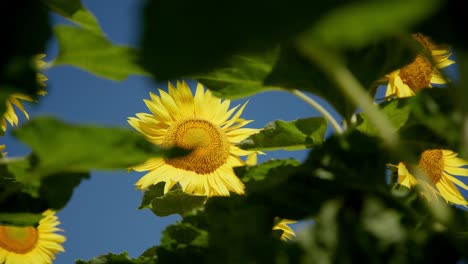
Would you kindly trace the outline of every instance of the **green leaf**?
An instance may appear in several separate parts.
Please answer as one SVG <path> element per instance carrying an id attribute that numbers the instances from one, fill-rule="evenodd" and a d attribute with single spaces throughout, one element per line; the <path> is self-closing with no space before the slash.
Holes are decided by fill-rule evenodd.
<path id="1" fill-rule="evenodd" d="M 396 99 L 380 104 L 379 107 L 381 111 L 393 125 L 396 130 L 393 132 L 396 132 L 402 127 L 406 124 L 410 116 L 411 108 L 409 102 L 411 99 L 402 98 L 404 99 Z M 379 135 L 379 131 L 371 121 L 370 123 L 366 116 L 362 114 L 357 114 L 357 124 L 356 129 L 367 134 L 372 135 Z"/>
<path id="2" fill-rule="evenodd" d="M 0 225 L 4 225 L 23 226 L 34 226 L 43 218 L 42 214 L 24 213 L 0 213 Z"/>
<path id="3" fill-rule="evenodd" d="M 241 142 L 239 146 L 243 149 L 256 150 L 276 150 L 278 149 L 293 150 L 303 149 L 322 143 L 324 139 L 324 135 L 327 127 L 326 121 L 320 117 L 311 117 L 313 118 L 299 119 L 287 122 L 288 121 L 277 120 L 268 124 L 258 133 L 253 135 Z"/>
<path id="4" fill-rule="evenodd" d="M 86 29 L 100 35 L 104 35 L 95 16 L 88 10 L 84 7 L 80 0 L 48 0 L 43 2 L 53 11 L 68 19 Z"/>
<path id="5" fill-rule="evenodd" d="M 192 1 L 188 0 L 163 0 L 161 1 L 147 1 L 144 7 L 142 36 L 140 41 L 142 48 L 142 58 L 144 67 L 158 79 L 165 80 L 194 75 L 212 70 L 223 64 L 234 54 L 266 51 L 292 38 L 297 34 L 308 28 L 310 24 L 322 17 L 325 12 L 342 3 L 338 1 L 321 1 L 293 0 L 286 4 L 280 0 L 269 1 L 267 6 L 263 0 L 241 0 L 221 6 L 217 0 Z M 164 35 L 164 42 L 160 37 Z"/>
<path id="6" fill-rule="evenodd" d="M 38 164 L 37 159 L 31 155 L 22 159 L 5 160 L 0 165 L 0 169 L 2 176 L 0 183 L 0 212 L 19 213 L 29 212 L 30 213 L 39 214 L 48 209 L 60 210 L 65 206 L 72 196 L 75 187 L 79 185 L 83 179 L 89 179 L 89 172 L 82 172 L 78 173 L 70 172 L 63 172 L 47 175 L 41 174 L 39 169 L 37 169 Z"/>
<path id="7" fill-rule="evenodd" d="M 384 1 L 369 1 L 355 2 L 351 4 L 346 4 L 336 8 L 322 17 L 319 22 L 314 24 L 302 37 L 302 41 L 319 44 L 325 47 L 335 48 L 352 47 L 361 47 L 390 34 L 403 32 L 416 24 L 436 11 L 440 5 L 441 1 L 437 0 L 386 0 Z"/>
<path id="8" fill-rule="evenodd" d="M 195 209 L 202 207 L 207 199 L 206 196 L 195 195 L 183 192 L 180 188 L 169 192 L 162 196 L 153 198 L 151 204 L 151 209 L 155 215 L 160 216 L 167 216 L 173 214 L 178 214 L 183 215 Z"/>
<path id="9" fill-rule="evenodd" d="M 119 128 L 79 125 L 68 124 L 51 117 L 40 117 L 32 120 L 17 129 L 13 130 L 13 135 L 21 141 L 29 145 L 37 159 L 38 164 L 36 168 L 42 176 L 64 171 L 71 172 L 86 172 L 92 169 L 119 169 L 126 168 L 143 162 L 151 157 L 167 155 L 169 151 L 164 151 L 145 140 L 143 136 L 134 131 Z"/>
<path id="10" fill-rule="evenodd" d="M 271 71 L 278 55 L 278 49 L 275 49 L 262 53 L 247 55 L 248 54 L 239 55 L 234 55 L 228 60 L 226 64 L 212 71 L 207 72 L 192 76 L 191 78 L 195 79 L 207 86 L 216 95 L 221 98 L 226 98 L 235 99 L 252 95 L 259 92 L 280 88 L 278 87 L 264 85 L 264 80 Z"/>
<path id="11" fill-rule="evenodd" d="M 187 222 L 185 218 L 180 222 L 169 226 L 163 231 L 160 246 L 150 249 L 149 251 L 157 256 L 158 263 L 207 263 L 206 259 L 209 253 L 207 252 L 208 242 L 208 232 L 200 227 Z"/>
<path id="12" fill-rule="evenodd" d="M 158 184 L 152 185 L 145 191 L 140 206 L 137 208 L 140 209 L 151 208 L 151 204 L 153 200 L 153 199 L 164 196 L 164 190 L 165 182 L 159 182 Z"/>
<path id="13" fill-rule="evenodd" d="M 131 47 L 119 45 L 114 45 L 103 36 L 87 30 L 69 26 L 60 25 L 54 27 L 54 32 L 59 44 L 59 53 L 53 64 L 60 65 L 66 64 L 76 66 L 92 73 L 98 76 L 113 80 L 120 81 L 125 79 L 132 74 L 144 75 L 146 73 L 137 65 L 138 53 L 136 49 Z"/>
<path id="14" fill-rule="evenodd" d="M 88 261 L 81 260 L 77 260 L 75 264 L 154 264 L 156 260 L 155 258 L 145 257 L 140 257 L 136 259 L 133 259 L 129 257 L 127 252 L 124 252 L 119 254 L 109 253 L 106 255 L 99 256 L 92 259 Z"/>
<path id="15" fill-rule="evenodd" d="M 234 168 L 235 172 L 241 179 L 244 182 L 260 181 L 266 178 L 276 170 L 280 168 L 287 167 L 289 170 L 292 167 L 296 167 L 300 165 L 300 162 L 294 159 L 289 159 L 273 160 L 273 159 L 262 163 L 255 166 L 243 166 Z"/>

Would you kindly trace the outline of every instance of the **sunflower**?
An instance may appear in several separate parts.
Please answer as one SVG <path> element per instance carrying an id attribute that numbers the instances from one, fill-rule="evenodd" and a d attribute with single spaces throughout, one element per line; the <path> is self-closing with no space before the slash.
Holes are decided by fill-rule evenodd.
<path id="1" fill-rule="evenodd" d="M 419 33 L 412 35 L 413 39 L 420 43 L 423 48 L 423 52 L 421 54 L 417 55 L 413 62 L 405 66 L 390 73 L 385 76 L 385 82 L 388 82 L 386 89 L 385 97 L 388 98 L 396 97 L 400 98 L 413 96 L 422 89 L 432 87 L 431 84 L 445 84 L 446 80 L 439 70 L 455 63 L 454 61 L 449 59 L 451 52 L 448 47 L 435 45 L 429 38 Z M 425 54 L 430 54 L 430 58 Z"/>
<path id="2" fill-rule="evenodd" d="M 238 156 L 245 156 L 255 152 L 240 149 L 235 144 L 259 131 L 259 129 L 241 128 L 253 121 L 239 118 L 248 103 L 229 109 L 230 101 L 214 97 L 211 92 L 198 83 L 194 97 L 189 87 L 185 82 L 177 82 L 177 88 L 170 83 L 168 93 L 159 90 L 160 96 L 150 93 L 151 100 L 144 100 L 151 113 L 139 113 L 128 119 L 129 124 L 144 135 L 150 142 L 158 146 L 167 147 L 178 147 L 191 150 L 190 154 L 181 157 L 169 158 L 152 158 L 132 169 L 139 172 L 150 171 L 136 183 L 137 189 L 143 190 L 150 186 L 159 182 L 165 182 L 165 192 L 169 191 L 177 182 L 185 192 L 199 195 L 214 196 L 229 196 L 230 192 L 244 195 L 244 185 L 234 173 L 233 167 L 246 165 Z"/>
<path id="3" fill-rule="evenodd" d="M 292 228 L 287 225 L 290 224 L 294 224 L 298 222 L 294 220 L 282 219 L 273 227 L 273 230 L 281 230 L 282 232 L 281 239 L 285 241 L 290 240 L 292 240 L 296 235 Z"/>
<path id="4" fill-rule="evenodd" d="M 28 120 L 29 116 L 24 107 L 21 101 L 30 101 L 30 102 L 34 101 L 30 96 L 23 94 L 19 93 L 15 93 L 10 96 L 6 102 L 6 109 L 2 119 L 1 117 L 1 128 L 4 133 L 7 128 L 7 122 L 12 126 L 18 126 L 18 117 L 15 111 L 14 105 L 20 110 Z M 45 54 L 41 54 L 36 56 L 34 61 L 36 66 L 39 70 L 43 68 L 46 63 L 41 59 L 45 57 Z M 38 82 L 42 87 L 46 86 L 45 82 L 47 79 L 47 77 L 40 73 L 37 73 L 36 78 Z M 45 90 L 41 90 L 37 93 L 42 96 L 46 94 Z"/>
<path id="5" fill-rule="evenodd" d="M 1 144 L 0 147 L 0 158 L 4 157 L 7 153 L 5 152 L 3 152 L 6 147 L 6 145 L 5 144 Z"/>
<path id="6" fill-rule="evenodd" d="M 65 243 L 66 238 L 62 235 L 55 233 L 62 230 L 56 227 L 60 224 L 54 211 L 48 210 L 43 213 L 43 217 L 40 221 L 38 227 L 32 227 L 0 226 L 0 263 L 11 264 L 41 264 L 52 263 L 52 260 L 55 259 L 55 255 L 64 251 L 64 249 L 61 244 Z"/>
<path id="7" fill-rule="evenodd" d="M 420 182 L 425 191 L 424 194 L 429 199 L 438 195 L 450 203 L 464 206 L 468 206 L 468 203 L 462 195 L 456 186 L 456 185 L 468 191 L 468 186 L 453 175 L 468 176 L 468 162 L 457 157 L 458 154 L 450 150 L 438 149 L 431 149 L 425 151 L 421 154 L 418 167 L 429 177 L 427 181 L 423 180 L 423 181 L 417 179 L 409 172 L 404 163 L 400 162 L 398 166 L 398 183 L 407 187 L 411 188 Z"/>

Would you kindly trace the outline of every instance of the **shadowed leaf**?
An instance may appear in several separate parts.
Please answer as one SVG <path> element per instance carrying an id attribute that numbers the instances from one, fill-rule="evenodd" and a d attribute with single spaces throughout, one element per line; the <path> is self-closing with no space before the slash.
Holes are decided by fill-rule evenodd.
<path id="1" fill-rule="evenodd" d="M 241 142 L 239 146 L 244 149 L 255 150 L 275 150 L 280 149 L 291 150 L 304 149 L 323 142 L 327 125 L 325 119 L 318 117 L 312 117 L 314 118 L 299 119 L 287 122 L 288 121 L 277 120 L 267 125 L 258 133 L 253 135 Z"/>

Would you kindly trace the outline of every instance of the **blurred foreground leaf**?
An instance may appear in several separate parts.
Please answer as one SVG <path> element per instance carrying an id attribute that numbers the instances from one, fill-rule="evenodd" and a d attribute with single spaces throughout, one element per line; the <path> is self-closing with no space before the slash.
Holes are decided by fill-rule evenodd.
<path id="1" fill-rule="evenodd" d="M 143 136 L 134 131 L 118 128 L 69 124 L 50 117 L 40 117 L 32 120 L 12 132 L 14 136 L 31 147 L 38 163 L 37 168 L 44 175 L 62 171 L 81 172 L 89 171 L 91 169 L 121 169 L 144 162 L 148 158 L 156 156 L 163 156 L 171 153 L 171 151 L 163 150 L 146 141 Z"/>
<path id="2" fill-rule="evenodd" d="M 59 53 L 53 64 L 60 65 L 66 64 L 76 66 L 92 73 L 98 76 L 113 80 L 120 81 L 126 79 L 129 75 L 134 74 L 141 75 L 146 73 L 136 64 L 138 54 L 136 49 L 128 46 L 114 45 L 103 36 L 87 30 L 70 26 L 60 25 L 54 27 L 54 32 L 59 44 Z"/>
<path id="3" fill-rule="evenodd" d="M 47 43 L 51 34 L 50 24 L 47 10 L 40 1 L 34 0 L 27 0 L 23 1 L 17 1 L 5 2 L 2 7 L 8 13 L 0 17 L 0 23 L 2 26 L 2 38 L 3 40 L 2 51 L 0 55 L 0 116 L 3 116 L 7 100 L 11 94 L 20 93 L 27 95 L 35 99 L 40 88 L 37 79 L 37 70 L 35 66 L 34 60 L 36 56 L 45 52 Z"/>
<path id="4" fill-rule="evenodd" d="M 275 150 L 279 149 L 292 150 L 303 149 L 322 143 L 324 139 L 324 135 L 327 127 L 326 121 L 320 117 L 313 117 L 311 118 L 299 119 L 292 121 L 287 121 L 277 120 L 268 124 L 258 133 L 253 135 L 241 142 L 239 146 L 243 149 L 256 150 Z"/>
<path id="5" fill-rule="evenodd" d="M 208 87 L 216 95 L 221 98 L 227 98 L 234 99 L 249 96 L 264 91 L 275 89 L 280 89 L 280 87 L 268 86 L 264 84 L 264 79 L 269 75 L 276 60 L 277 59 L 278 49 L 274 49 L 263 53 L 248 55 L 240 55 L 240 54 L 232 56 L 225 64 L 214 70 L 191 76 L 190 77 L 199 81 Z"/>
<path id="6" fill-rule="evenodd" d="M 4 225 L 25 226 L 29 226 L 37 224 L 43 217 L 40 213 L 36 214 L 30 213 L 0 213 L 0 225 Z"/>
<path id="7" fill-rule="evenodd" d="M 312 42 L 330 48 L 361 47 L 376 40 L 387 36 L 396 33 L 404 32 L 404 29 L 408 29 L 415 25 L 436 11 L 440 5 L 441 0 L 386 0 L 384 1 L 354 1 L 354 3 L 347 3 L 337 8 L 326 14 L 315 24 L 308 31 L 302 35 L 303 41 Z"/>

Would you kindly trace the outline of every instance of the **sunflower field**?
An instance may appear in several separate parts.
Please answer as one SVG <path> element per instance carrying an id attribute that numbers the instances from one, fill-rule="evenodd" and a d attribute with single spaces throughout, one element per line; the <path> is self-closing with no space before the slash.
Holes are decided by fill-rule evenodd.
<path id="1" fill-rule="evenodd" d="M 63 251 L 74 251 L 64 243 L 70 239 L 56 214 L 67 207 L 76 188 L 96 170 L 127 171 L 140 175 L 131 187 L 141 191 L 141 202 L 134 207 L 151 213 L 158 218 L 179 214 L 180 220 L 167 226 L 161 235 L 161 240 L 135 257 L 125 252 L 103 252 L 93 258 L 76 260 L 76 264 L 257 263 L 324 263 L 468 263 L 468 42 L 463 29 L 468 17 L 468 9 L 462 0 L 413 0 L 281 1 L 241 0 L 230 2 L 207 0 L 143 0 L 138 18 L 138 44 L 134 46 L 113 43 L 99 23 L 99 18 L 79 0 L 22 0 L 5 2 L 2 19 L 4 46 L 0 62 L 0 138 L 10 135 L 29 148 L 29 155 L 10 156 L 9 142 L 0 141 L 0 264 L 52 264 Z M 28 106 L 38 105 L 54 91 L 48 89 L 47 70 L 64 65 L 74 67 L 111 82 L 122 82 L 130 76 L 142 76 L 155 82 L 167 83 L 167 89 L 155 86 L 140 102 L 146 109 L 124 118 L 128 127 L 109 126 L 105 124 L 78 124 L 52 115 L 29 117 Z M 246 111 L 254 101 L 237 104 L 232 101 L 275 91 L 292 94 L 320 114 L 293 120 L 272 120 L 263 128 L 254 127 Z M 268 152 L 279 151 L 308 151 L 305 160 L 268 158 Z M 50 39 L 57 41 L 58 55 L 52 57 L 46 54 Z M 59 16 L 70 23 L 52 23 L 50 15 Z M 287 104 L 273 106 L 279 112 L 291 111 Z M 291 226 L 305 224 L 300 233 Z"/>

